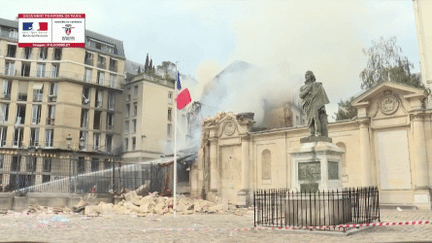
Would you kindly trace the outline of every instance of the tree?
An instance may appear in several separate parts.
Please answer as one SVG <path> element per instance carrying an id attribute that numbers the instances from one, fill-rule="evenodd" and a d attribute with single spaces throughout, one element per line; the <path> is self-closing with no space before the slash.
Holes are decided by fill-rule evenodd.
<path id="1" fill-rule="evenodd" d="M 384 39 L 384 37 L 380 37 L 379 41 L 372 41 L 373 46 L 368 49 L 363 49 L 363 53 L 368 57 L 368 62 L 366 67 L 359 75 L 362 81 L 361 86 L 362 89 L 367 90 L 379 83 L 385 81 L 389 81 L 403 84 L 426 90 L 430 95 L 430 90 L 426 89 L 420 79 L 419 75 L 413 74 L 412 75 L 411 70 L 414 66 L 405 56 L 401 56 L 402 48 L 396 44 L 396 37 L 392 37 L 388 39 Z M 348 101 L 342 101 L 338 102 L 339 108 L 336 114 L 336 120 L 351 119 L 357 115 L 357 111 L 351 104 L 354 97 L 353 97 Z"/>
<path id="2" fill-rule="evenodd" d="M 368 49 L 363 49 L 363 53 L 368 57 L 368 62 L 366 68 L 359 74 L 362 81 L 361 88 L 364 89 L 368 89 L 381 82 L 386 81 L 390 81 L 398 83 L 402 83 L 419 88 L 425 88 L 418 76 L 411 74 L 411 70 L 414 66 L 405 56 L 401 56 L 402 48 L 396 44 L 396 37 L 392 37 L 386 40 L 382 37 L 377 41 L 373 41 L 373 46 Z"/>
<path id="3" fill-rule="evenodd" d="M 177 67 L 175 63 L 168 61 L 164 61 L 163 60 L 162 65 L 158 65 L 157 68 L 162 70 L 164 72 L 165 78 L 168 78 L 170 72 L 173 72 Z"/>
<path id="4" fill-rule="evenodd" d="M 334 118 L 337 120 L 342 120 L 351 119 L 357 116 L 357 109 L 351 105 L 355 97 L 351 97 L 349 101 L 345 101 L 341 100 L 338 104 L 339 108 L 337 113 L 335 113 L 336 117 Z"/>
<path id="5" fill-rule="evenodd" d="M 153 68 L 152 59 L 150 59 L 148 70 L 148 73 L 154 73 L 153 70 Z"/>
<path id="6" fill-rule="evenodd" d="M 144 73 L 148 73 L 148 68 L 149 70 L 148 66 L 149 68 L 149 54 L 147 53 L 146 61 L 145 62 Z"/>

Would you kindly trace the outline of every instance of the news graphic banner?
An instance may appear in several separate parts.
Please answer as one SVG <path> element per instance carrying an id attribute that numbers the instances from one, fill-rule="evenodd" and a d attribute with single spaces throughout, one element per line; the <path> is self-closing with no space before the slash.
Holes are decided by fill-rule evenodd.
<path id="1" fill-rule="evenodd" d="M 18 28 L 19 32 L 18 39 L 18 47 L 85 47 L 85 14 L 18 14 L 19 25 Z"/>

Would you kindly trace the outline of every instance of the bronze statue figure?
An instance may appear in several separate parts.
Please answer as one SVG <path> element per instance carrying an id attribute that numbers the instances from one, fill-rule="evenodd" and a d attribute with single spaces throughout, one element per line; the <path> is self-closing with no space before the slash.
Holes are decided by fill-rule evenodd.
<path id="1" fill-rule="evenodd" d="M 323 87 L 321 82 L 316 82 L 316 79 L 312 71 L 307 71 L 305 75 L 305 85 L 302 86 L 300 90 L 300 97 L 303 101 L 302 100 L 302 105 L 303 109 L 306 114 L 307 118 L 307 125 L 310 129 L 310 136 L 321 136 L 328 137 L 327 122 L 327 116 L 325 108 L 325 104 L 329 104 L 329 100 Z"/>

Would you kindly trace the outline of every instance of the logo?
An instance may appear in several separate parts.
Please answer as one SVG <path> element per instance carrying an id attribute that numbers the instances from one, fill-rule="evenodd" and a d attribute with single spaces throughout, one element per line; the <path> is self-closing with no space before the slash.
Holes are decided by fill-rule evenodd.
<path id="1" fill-rule="evenodd" d="M 23 31 L 29 31 L 33 30 L 33 22 L 23 22 Z"/>
<path id="2" fill-rule="evenodd" d="M 48 31 L 48 22 L 39 22 L 39 27 L 38 31 Z"/>
<path id="3" fill-rule="evenodd" d="M 68 35 L 72 34 L 71 33 L 72 28 L 76 28 L 71 26 L 73 25 L 69 24 L 66 24 L 65 27 L 62 27 L 65 29 L 65 33 Z"/>

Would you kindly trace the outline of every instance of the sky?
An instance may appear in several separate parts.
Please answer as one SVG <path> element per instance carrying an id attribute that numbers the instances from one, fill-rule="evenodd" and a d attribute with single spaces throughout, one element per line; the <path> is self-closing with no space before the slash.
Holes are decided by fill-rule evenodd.
<path id="1" fill-rule="evenodd" d="M 17 0 L 2 4 L 0 11 L 0 18 L 15 19 L 19 13 L 86 13 L 86 29 L 88 29 L 123 41 L 127 60 L 144 63 L 147 52 L 157 66 L 163 61 L 177 62 L 181 72 L 195 78 L 199 84 L 191 88 L 192 98 L 201 96 L 203 87 L 216 75 L 235 60 L 241 60 L 262 68 L 268 76 L 258 78 L 250 77 L 250 86 L 248 92 L 242 93 L 240 89 L 233 87 L 231 95 L 239 106 L 225 106 L 218 109 L 229 109 L 235 112 L 253 111 L 257 103 L 246 101 L 267 96 L 294 96 L 304 79 L 304 72 L 312 69 L 318 81 L 323 83 L 330 100 L 327 110 L 330 121 L 337 110 L 337 102 L 347 99 L 361 91 L 359 74 L 366 66 L 367 58 L 361 50 L 371 46 L 373 40 L 395 36 L 403 52 L 414 65 L 414 72 L 420 72 L 419 56 L 412 0 L 398 0 L 388 1 L 346 0 L 258 1 L 185 1 L 56 1 L 25 1 Z M 229 80 L 228 85 L 237 86 L 235 80 Z M 245 86 L 249 83 L 238 82 Z"/>

